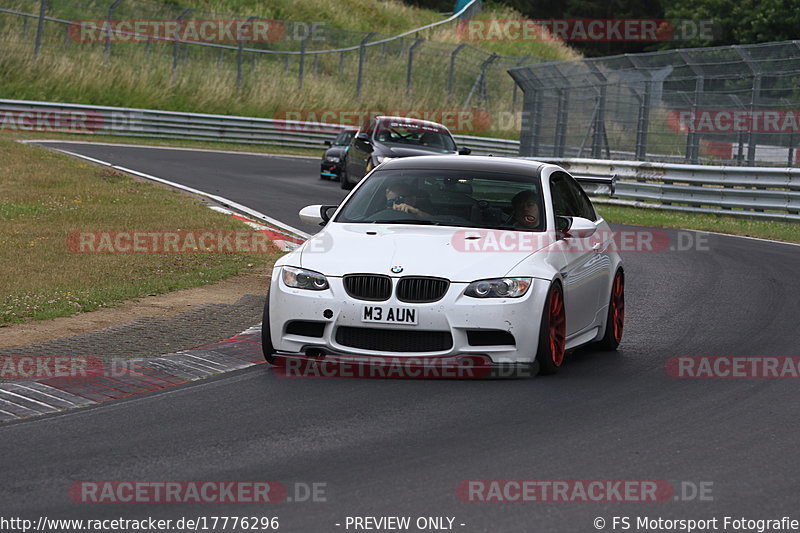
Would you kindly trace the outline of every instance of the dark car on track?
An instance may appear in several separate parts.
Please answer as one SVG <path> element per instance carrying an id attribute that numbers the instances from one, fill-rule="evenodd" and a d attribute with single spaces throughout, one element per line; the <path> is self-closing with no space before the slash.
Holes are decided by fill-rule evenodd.
<path id="1" fill-rule="evenodd" d="M 373 118 L 357 132 L 350 142 L 349 146 L 345 153 L 340 176 L 341 189 L 350 189 L 377 166 L 385 161 L 405 157 L 427 155 L 451 155 L 456 154 L 467 155 L 471 152 L 469 148 L 458 148 L 450 132 L 444 125 L 434 122 L 409 118 L 390 116 L 378 116 Z"/>
<path id="2" fill-rule="evenodd" d="M 349 128 L 340 132 L 333 141 L 324 141 L 329 147 L 322 156 L 320 178 L 338 180 L 340 175 L 343 159 L 351 140 L 357 132 L 357 128 Z"/>

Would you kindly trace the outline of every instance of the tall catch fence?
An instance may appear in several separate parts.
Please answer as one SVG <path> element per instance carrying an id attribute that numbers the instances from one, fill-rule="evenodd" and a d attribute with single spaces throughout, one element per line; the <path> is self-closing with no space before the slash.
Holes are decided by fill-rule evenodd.
<path id="1" fill-rule="evenodd" d="M 521 136 L 521 155 L 533 157 L 581 157 L 697 164 L 704 163 L 745 166 L 800 166 L 800 41 L 676 50 L 570 61 L 546 62 L 510 70 L 511 75 L 524 91 Z"/>

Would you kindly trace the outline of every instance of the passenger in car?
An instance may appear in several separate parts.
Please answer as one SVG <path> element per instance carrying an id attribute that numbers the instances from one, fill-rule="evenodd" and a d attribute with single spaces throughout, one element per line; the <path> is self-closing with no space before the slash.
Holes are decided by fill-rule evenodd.
<path id="1" fill-rule="evenodd" d="M 541 225 L 541 220 L 539 207 L 538 196 L 533 190 L 527 190 L 517 193 L 511 200 L 513 211 L 511 218 L 508 222 L 521 229 L 538 229 Z"/>
<path id="2" fill-rule="evenodd" d="M 432 216 L 429 212 L 433 205 L 408 184 L 402 183 L 395 183 L 387 186 L 386 191 L 387 208 L 415 215 L 421 218 L 429 218 Z"/>

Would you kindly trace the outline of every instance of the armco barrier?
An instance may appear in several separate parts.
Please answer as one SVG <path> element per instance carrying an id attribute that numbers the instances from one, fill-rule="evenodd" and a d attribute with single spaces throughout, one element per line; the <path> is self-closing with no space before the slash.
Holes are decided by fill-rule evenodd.
<path id="1" fill-rule="evenodd" d="M 616 202 L 665 209 L 695 212 L 712 212 L 732 215 L 783 220 L 800 221 L 800 169 L 765 167 L 731 167 L 570 158 L 534 158 L 560 165 L 579 176 L 616 177 Z M 0 130 L 18 129 L 24 131 L 65 131 L 77 133 L 260 144 L 324 150 L 324 143 L 345 126 L 340 125 L 271 119 L 72 104 L 0 99 Z M 519 141 L 474 136 L 454 135 L 457 143 L 479 155 L 518 156 Z"/>
<path id="2" fill-rule="evenodd" d="M 595 176 L 616 176 L 616 203 L 682 211 L 714 213 L 780 220 L 800 221 L 800 169 L 791 168 L 715 166 L 569 158 L 526 158 L 547 161 L 561 166 L 576 175 Z"/>
<path id="3" fill-rule="evenodd" d="M 13 129 L 39 131 L 61 131 L 133 137 L 166 138 L 275 145 L 302 148 L 325 148 L 324 142 L 346 126 L 341 125 L 260 118 L 176 112 L 142 109 L 31 101 L 7 100 L 0 99 L 0 111 L 4 116 L 0 123 L 0 130 Z M 459 145 L 469 147 L 477 154 L 517 155 L 519 141 L 454 135 Z M 59 127 L 58 118 L 64 127 Z"/>

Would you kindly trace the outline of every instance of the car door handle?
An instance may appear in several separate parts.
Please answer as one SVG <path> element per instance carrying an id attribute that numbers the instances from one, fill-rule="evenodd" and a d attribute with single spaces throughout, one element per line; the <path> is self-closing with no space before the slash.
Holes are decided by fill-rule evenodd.
<path id="1" fill-rule="evenodd" d="M 597 243 L 592 247 L 592 251 L 596 251 L 595 252 L 599 251 L 601 247 L 601 243 Z"/>

